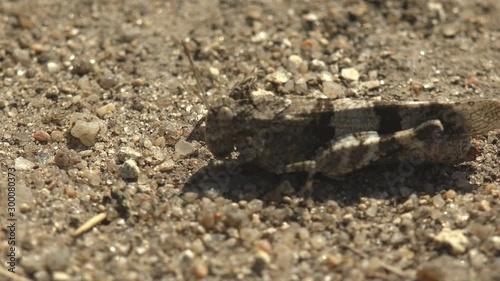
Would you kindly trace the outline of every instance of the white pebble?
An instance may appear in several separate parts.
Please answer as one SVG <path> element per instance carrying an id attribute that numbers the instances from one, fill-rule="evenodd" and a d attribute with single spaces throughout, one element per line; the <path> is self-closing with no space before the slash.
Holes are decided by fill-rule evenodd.
<path id="1" fill-rule="evenodd" d="M 55 73 L 59 72 L 61 67 L 60 66 L 60 65 L 54 62 L 48 62 L 47 65 L 47 69 L 49 73 Z"/>
<path id="2" fill-rule="evenodd" d="M 220 71 L 219 69 L 214 67 L 210 67 L 209 70 L 210 74 L 214 77 L 218 77 L 220 75 Z"/>
<path id="3" fill-rule="evenodd" d="M 15 159 L 15 164 L 14 166 L 16 170 L 28 170 L 32 169 L 35 165 L 34 163 L 22 157 L 19 157 Z"/>
<path id="4" fill-rule="evenodd" d="M 99 124 L 96 122 L 90 121 L 92 122 L 88 122 L 81 120 L 77 120 L 79 121 L 76 121 L 72 129 L 71 130 L 71 135 L 79 139 L 80 139 L 81 143 L 87 146 L 91 146 L 95 143 L 95 139 L 99 130 Z"/>
<path id="5" fill-rule="evenodd" d="M 296 55 L 292 55 L 288 57 L 289 62 L 289 66 L 290 70 L 297 70 L 303 61 L 303 60 L 300 56 Z"/>
<path id="6" fill-rule="evenodd" d="M 89 114 L 75 113 L 71 119 L 72 128 L 71 129 L 71 135 L 79 139 L 83 144 L 87 146 L 91 146 L 95 144 L 96 138 L 98 134 L 103 134 L 107 132 L 107 128 L 103 121 L 97 117 Z"/>
<path id="7" fill-rule="evenodd" d="M 341 75 L 344 79 L 352 81 L 358 81 L 360 76 L 359 72 L 354 68 L 345 68 L 341 70 Z"/>
<path id="8" fill-rule="evenodd" d="M 330 72 L 326 71 L 322 71 L 319 76 L 320 80 L 324 82 L 332 82 L 333 80 L 333 76 Z"/>

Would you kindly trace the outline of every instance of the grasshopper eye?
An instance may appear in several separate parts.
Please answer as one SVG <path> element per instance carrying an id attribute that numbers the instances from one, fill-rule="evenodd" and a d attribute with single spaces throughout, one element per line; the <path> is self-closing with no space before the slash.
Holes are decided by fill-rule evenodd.
<path id="1" fill-rule="evenodd" d="M 221 107 L 217 114 L 217 118 L 220 120 L 224 121 L 228 121 L 232 119 L 234 115 L 232 110 L 228 107 L 226 106 L 222 106 L 224 107 Z"/>

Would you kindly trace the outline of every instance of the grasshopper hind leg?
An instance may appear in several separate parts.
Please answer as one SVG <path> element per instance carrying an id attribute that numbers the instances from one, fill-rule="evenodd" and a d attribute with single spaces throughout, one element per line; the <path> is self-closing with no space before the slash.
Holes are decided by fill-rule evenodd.
<path id="1" fill-rule="evenodd" d="M 313 160 L 302 161 L 286 165 L 285 172 L 308 172 L 308 177 L 305 187 L 305 191 L 309 194 L 312 190 L 312 183 L 315 173 L 321 173 L 326 176 L 332 178 L 355 171 L 381 159 L 388 155 L 401 153 L 409 149 L 415 149 L 442 133 L 444 129 L 439 120 L 430 120 L 416 127 L 396 132 L 392 134 L 380 135 L 374 131 L 360 132 L 346 135 L 333 139 L 326 148 L 320 150 Z"/>

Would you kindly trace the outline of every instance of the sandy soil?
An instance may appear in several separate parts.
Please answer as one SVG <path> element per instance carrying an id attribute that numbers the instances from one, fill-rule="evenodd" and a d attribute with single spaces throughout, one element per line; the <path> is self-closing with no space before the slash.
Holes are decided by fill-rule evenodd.
<path id="1" fill-rule="evenodd" d="M 184 142 L 206 110 L 196 95 L 193 76 L 178 39 L 189 39 L 188 45 L 211 98 L 221 96 L 258 67 L 257 83 L 264 88 L 271 86 L 265 77 L 284 70 L 291 74 L 289 82 L 274 88 L 276 92 L 337 98 L 392 100 L 452 100 L 500 97 L 500 2 L 495 0 L 473 1 L 227 1 L 116 1 L 6 0 L 0 2 L 0 188 L 0 234 L 1 280 L 237 280 L 500 280 L 500 195 L 499 146 L 500 132 L 491 132 L 474 140 L 482 153 L 474 161 L 454 166 L 407 167 L 389 166 L 369 168 L 335 181 L 317 176 L 312 199 L 304 199 L 298 192 L 304 184 L 304 175 L 279 176 L 250 167 L 231 177 L 209 165 L 213 157 L 204 144 L 202 134 Z M 388 184 L 386 173 L 397 174 L 399 181 Z M 12 217 L 8 208 L 9 198 L 16 201 Z M 15 186 L 15 195 L 8 197 L 8 187 Z M 90 220 L 87 231 L 76 230 Z M 342 68 L 357 70 L 342 76 Z M 9 268 L 16 272 L 7 277 Z"/>

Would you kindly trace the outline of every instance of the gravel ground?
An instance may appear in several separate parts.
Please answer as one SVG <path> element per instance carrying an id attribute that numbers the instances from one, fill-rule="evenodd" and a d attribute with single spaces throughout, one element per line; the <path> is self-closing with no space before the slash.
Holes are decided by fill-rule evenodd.
<path id="1" fill-rule="evenodd" d="M 207 110 L 196 96 L 193 76 L 178 39 L 189 38 L 188 45 L 209 95 L 217 98 L 258 67 L 257 82 L 262 89 L 272 87 L 279 94 L 288 93 L 321 97 L 388 100 L 451 100 L 500 97 L 500 2 L 495 0 L 473 1 L 273 1 L 119 1 L 5 0 L 0 3 L 0 115 L 1 209 L 0 254 L 2 261 L 0 280 L 219 280 L 224 279 L 279 280 L 500 280 L 499 131 L 475 139 L 481 153 L 475 161 L 453 166 L 402 167 L 396 166 L 372 167 L 337 180 L 317 177 L 312 198 L 305 199 L 298 193 L 304 183 L 304 175 L 275 175 L 251 167 L 231 176 L 208 165 L 213 158 L 200 137 L 184 141 Z M 8 221 L 7 185 L 15 183 L 15 221 Z M 398 176 L 397 181 L 386 180 L 387 173 Z M 7 269 L 15 267 L 15 274 L 8 278 Z"/>

